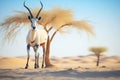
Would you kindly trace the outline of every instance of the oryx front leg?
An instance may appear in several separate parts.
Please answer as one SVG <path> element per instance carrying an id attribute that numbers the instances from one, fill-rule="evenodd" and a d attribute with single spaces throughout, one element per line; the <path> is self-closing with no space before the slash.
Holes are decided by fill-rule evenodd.
<path id="1" fill-rule="evenodd" d="M 34 49 L 35 55 L 35 61 L 34 68 L 39 68 L 39 55 L 38 51 L 39 45 L 35 45 Z"/>
<path id="2" fill-rule="evenodd" d="M 30 45 L 28 43 L 27 48 L 27 60 L 25 68 L 26 70 L 28 67 L 29 61 L 30 53 L 29 55 L 30 51 Z"/>

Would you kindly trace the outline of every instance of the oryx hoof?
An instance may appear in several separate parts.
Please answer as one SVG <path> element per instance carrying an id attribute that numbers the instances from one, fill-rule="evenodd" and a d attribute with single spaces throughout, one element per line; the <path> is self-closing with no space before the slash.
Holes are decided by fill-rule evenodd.
<path id="1" fill-rule="evenodd" d="M 44 65 L 42 65 L 41 68 L 44 68 Z"/>
<path id="2" fill-rule="evenodd" d="M 39 68 L 39 65 L 35 64 L 34 67 L 35 69 Z"/>
<path id="3" fill-rule="evenodd" d="M 25 66 L 25 69 L 29 68 L 27 67 L 29 66 Z"/>

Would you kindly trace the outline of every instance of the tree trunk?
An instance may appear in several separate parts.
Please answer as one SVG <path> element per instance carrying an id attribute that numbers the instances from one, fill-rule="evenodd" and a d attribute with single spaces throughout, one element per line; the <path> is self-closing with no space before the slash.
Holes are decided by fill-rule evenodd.
<path id="1" fill-rule="evenodd" d="M 50 40 L 48 35 L 47 43 L 46 46 L 47 44 L 46 48 L 45 59 L 45 67 L 49 67 L 53 66 L 50 61 Z"/>
<path id="2" fill-rule="evenodd" d="M 98 55 L 97 58 L 97 62 L 96 66 L 99 66 L 100 55 Z"/>

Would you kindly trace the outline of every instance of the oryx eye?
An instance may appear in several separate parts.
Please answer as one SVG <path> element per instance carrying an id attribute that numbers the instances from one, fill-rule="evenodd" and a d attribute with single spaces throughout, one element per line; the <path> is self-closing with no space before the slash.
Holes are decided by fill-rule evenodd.
<path id="1" fill-rule="evenodd" d="M 37 19 L 40 20 L 42 18 L 40 17 Z"/>
<path id="2" fill-rule="evenodd" d="M 29 15 L 28 17 L 29 21 L 31 18 Z"/>

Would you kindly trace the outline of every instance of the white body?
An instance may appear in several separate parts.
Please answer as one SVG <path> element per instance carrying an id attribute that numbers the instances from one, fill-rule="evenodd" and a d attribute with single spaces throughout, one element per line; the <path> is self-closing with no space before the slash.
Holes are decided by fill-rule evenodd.
<path id="1" fill-rule="evenodd" d="M 27 36 L 26 43 L 29 44 L 30 44 L 30 46 L 34 47 L 36 44 L 41 45 L 39 44 L 46 43 L 47 42 L 47 38 L 48 36 L 47 32 L 43 29 L 42 30 L 36 29 L 35 30 L 31 29 L 28 34 Z"/>
<path id="2" fill-rule="evenodd" d="M 39 51 L 38 53 L 39 46 L 42 46 L 43 50 L 43 55 L 42 68 L 44 67 L 44 60 L 45 56 L 44 55 L 46 51 L 46 44 L 48 36 L 47 32 L 46 31 L 42 29 L 43 30 L 39 30 L 37 25 L 38 21 L 41 19 L 41 15 L 40 17 L 39 15 L 43 7 L 42 1 L 41 3 L 40 1 L 41 7 L 36 16 L 36 17 L 33 16 L 30 10 L 25 4 L 25 1 L 23 5 L 24 5 L 24 6 L 28 11 L 30 15 L 28 15 L 28 19 L 30 20 L 31 24 L 31 29 L 28 34 L 26 39 L 27 47 L 27 51 L 28 57 L 27 55 L 27 60 L 25 68 L 26 70 L 28 67 L 28 66 L 30 55 L 30 47 L 33 47 L 35 54 L 35 61 L 34 68 L 39 68 Z"/>

